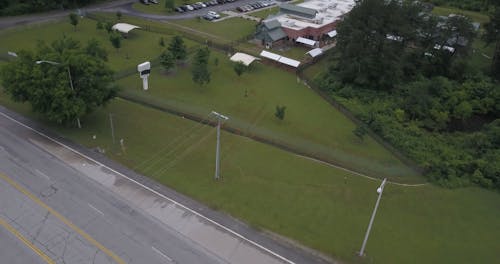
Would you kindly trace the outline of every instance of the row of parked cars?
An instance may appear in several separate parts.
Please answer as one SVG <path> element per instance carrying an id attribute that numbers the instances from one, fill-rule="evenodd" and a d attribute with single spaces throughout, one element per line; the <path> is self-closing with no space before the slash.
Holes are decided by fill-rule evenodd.
<path id="1" fill-rule="evenodd" d="M 177 7 L 175 9 L 176 12 L 182 13 L 186 12 L 200 9 L 212 6 L 219 5 L 232 2 L 234 2 L 237 0 L 213 0 L 204 2 L 199 2 L 192 4 L 188 4 Z"/>
<path id="2" fill-rule="evenodd" d="M 157 0 L 140 0 L 140 2 L 146 5 L 153 4 L 159 4 L 159 1 Z"/>
<path id="3" fill-rule="evenodd" d="M 261 1 L 257 2 L 249 4 L 235 8 L 240 12 L 246 12 L 274 5 L 277 4 L 273 1 Z"/>

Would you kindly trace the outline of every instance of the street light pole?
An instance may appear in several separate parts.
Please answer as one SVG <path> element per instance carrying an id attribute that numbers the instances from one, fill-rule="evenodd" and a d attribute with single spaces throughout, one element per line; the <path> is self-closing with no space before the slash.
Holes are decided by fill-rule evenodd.
<path id="1" fill-rule="evenodd" d="M 35 62 L 37 63 L 35 64 L 49 63 L 47 64 L 56 65 L 60 65 L 62 64 L 57 62 L 45 60 L 40 60 Z M 69 78 L 70 87 L 74 94 L 74 88 L 71 75 L 70 68 L 68 65 L 67 70 Z M 81 125 L 79 117 L 77 117 L 77 124 L 78 128 L 81 128 Z"/>
<path id="2" fill-rule="evenodd" d="M 218 113 L 214 111 L 212 111 L 212 115 L 213 113 L 217 118 L 217 139 L 216 148 L 215 175 L 215 180 L 218 180 L 220 177 L 219 173 L 220 167 L 220 132 L 221 120 L 226 120 L 230 119 L 228 117 Z"/>
<path id="3" fill-rule="evenodd" d="M 386 182 L 386 178 L 385 177 L 379 188 L 377 188 L 378 196 L 372 215 L 369 223 L 361 249 L 359 253 L 359 256 L 363 256 L 366 245 L 371 229 L 373 223 L 379 204 Z"/>

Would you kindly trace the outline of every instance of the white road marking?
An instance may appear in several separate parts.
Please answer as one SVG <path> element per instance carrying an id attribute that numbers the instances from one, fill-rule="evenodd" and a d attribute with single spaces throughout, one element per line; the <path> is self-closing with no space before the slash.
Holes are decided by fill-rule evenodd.
<path id="1" fill-rule="evenodd" d="M 93 204 L 88 203 L 89 208 L 90 207 L 97 212 L 102 215 L 104 215 L 104 213 L 92 205 Z"/>
<path id="2" fill-rule="evenodd" d="M 35 169 L 36 172 L 47 180 L 50 181 L 50 177 L 41 171 L 37 169 Z"/>
<path id="3" fill-rule="evenodd" d="M 153 246 L 152 245 L 152 249 L 159 254 L 168 260 L 169 262 L 173 262 L 173 259 L 171 258 L 167 255 L 162 252 Z"/>
<path id="4" fill-rule="evenodd" d="M 250 239 L 215 221 L 180 203 L 134 180 L 121 173 L 82 153 L 58 141 L 19 121 L 9 116 L 2 112 L 0 112 L 1 115 L 14 122 L 42 136 L 83 157 L 101 166 L 106 168 L 115 173 L 142 187 L 163 198 L 188 211 L 200 217 L 222 229 L 247 242 L 266 252 L 271 255 L 276 257 L 285 262 L 290 264 L 294 264 L 296 263 L 279 254 L 274 252 L 267 248 Z"/>

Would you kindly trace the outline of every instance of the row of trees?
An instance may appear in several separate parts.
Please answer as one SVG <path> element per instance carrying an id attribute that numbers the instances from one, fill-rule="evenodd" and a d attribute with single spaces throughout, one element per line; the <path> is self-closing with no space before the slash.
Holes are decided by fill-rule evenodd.
<path id="1" fill-rule="evenodd" d="M 452 16 L 445 20 L 423 13 L 420 4 L 406 2 L 377 0 L 363 0 L 357 4 L 337 29 L 339 33 L 336 53 L 328 70 L 317 83 L 353 111 L 369 128 L 383 137 L 426 169 L 430 178 L 444 185 L 457 186 L 473 183 L 488 187 L 500 188 L 500 168 L 497 163 L 500 158 L 500 95 L 499 82 L 493 79 L 500 78 L 498 67 L 498 58 L 494 58 L 489 71 L 483 73 L 471 64 L 471 44 L 476 36 L 469 19 L 462 16 Z M 483 37 L 498 46 L 498 23 L 495 12 L 490 23 L 486 25 Z M 364 125 L 352 132 L 361 139 L 365 130 Z M 453 47 L 452 53 L 445 46 Z"/>
<path id="2" fill-rule="evenodd" d="M 74 8 L 87 5 L 93 3 L 101 1 L 102 0 L 35 0 L 37 1 L 29 0 L 0 0 L 0 16 L 7 16 L 16 15 L 46 11 L 58 9 L 65 9 Z"/>

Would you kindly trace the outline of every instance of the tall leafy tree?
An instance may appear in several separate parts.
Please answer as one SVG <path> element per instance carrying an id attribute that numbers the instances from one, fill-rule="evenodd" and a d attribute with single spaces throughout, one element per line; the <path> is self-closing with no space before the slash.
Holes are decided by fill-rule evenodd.
<path id="1" fill-rule="evenodd" d="M 398 1 L 370 0 L 363 0 L 358 3 L 339 25 L 337 29 L 339 33 L 337 43 L 337 47 L 340 52 L 340 61 L 337 71 L 341 81 L 355 84 L 364 87 L 372 87 L 376 89 L 389 89 L 399 82 L 404 73 L 400 63 L 407 42 L 415 38 L 417 32 L 414 26 L 418 22 L 420 9 L 418 5 L 409 6 Z"/>
<path id="2" fill-rule="evenodd" d="M 168 71 L 172 70 L 175 66 L 175 59 L 173 55 L 167 50 L 160 55 L 160 63 L 165 70 Z"/>
<path id="3" fill-rule="evenodd" d="M 88 55 L 96 57 L 101 59 L 105 61 L 109 60 L 108 59 L 106 50 L 104 49 L 96 39 L 92 38 L 92 39 L 88 41 L 86 48 L 85 46 L 85 51 Z"/>
<path id="4" fill-rule="evenodd" d="M 73 40 L 68 38 L 62 38 L 48 46 L 44 43 L 40 42 L 34 52 L 21 50 L 18 54 L 18 58 L 3 66 L 0 71 L 0 77 L 6 92 L 14 101 L 30 103 L 33 111 L 45 115 L 48 119 L 61 124 L 68 124 L 100 107 L 105 104 L 116 95 L 116 87 L 112 85 L 113 79 L 113 73 L 99 56 L 90 55 Z M 45 61 L 39 63 L 35 61 Z"/>
<path id="5" fill-rule="evenodd" d="M 109 39 L 114 48 L 118 51 L 121 48 L 122 44 L 122 37 L 120 33 L 114 32 L 109 35 Z"/>
<path id="6" fill-rule="evenodd" d="M 69 14 L 70 24 L 74 26 L 74 30 L 76 31 L 76 26 L 78 25 L 79 21 L 78 15 L 75 13 L 71 13 Z"/>
<path id="7" fill-rule="evenodd" d="M 491 66 L 491 73 L 493 77 L 500 80 L 500 0 L 496 6 L 494 12 L 490 16 L 490 20 L 485 26 L 485 33 L 483 36 L 488 45 L 495 45 Z"/>
<path id="8" fill-rule="evenodd" d="M 183 37 L 177 36 L 175 36 L 171 41 L 169 44 L 168 51 L 173 55 L 176 60 L 183 60 L 187 58 L 187 52 L 186 47 L 182 38 Z"/>
<path id="9" fill-rule="evenodd" d="M 209 59 L 210 51 L 207 47 L 203 47 L 198 49 L 193 59 L 192 72 L 192 80 L 196 83 L 202 86 L 209 83 L 211 79 L 211 75 L 208 69 L 208 63 Z"/>

